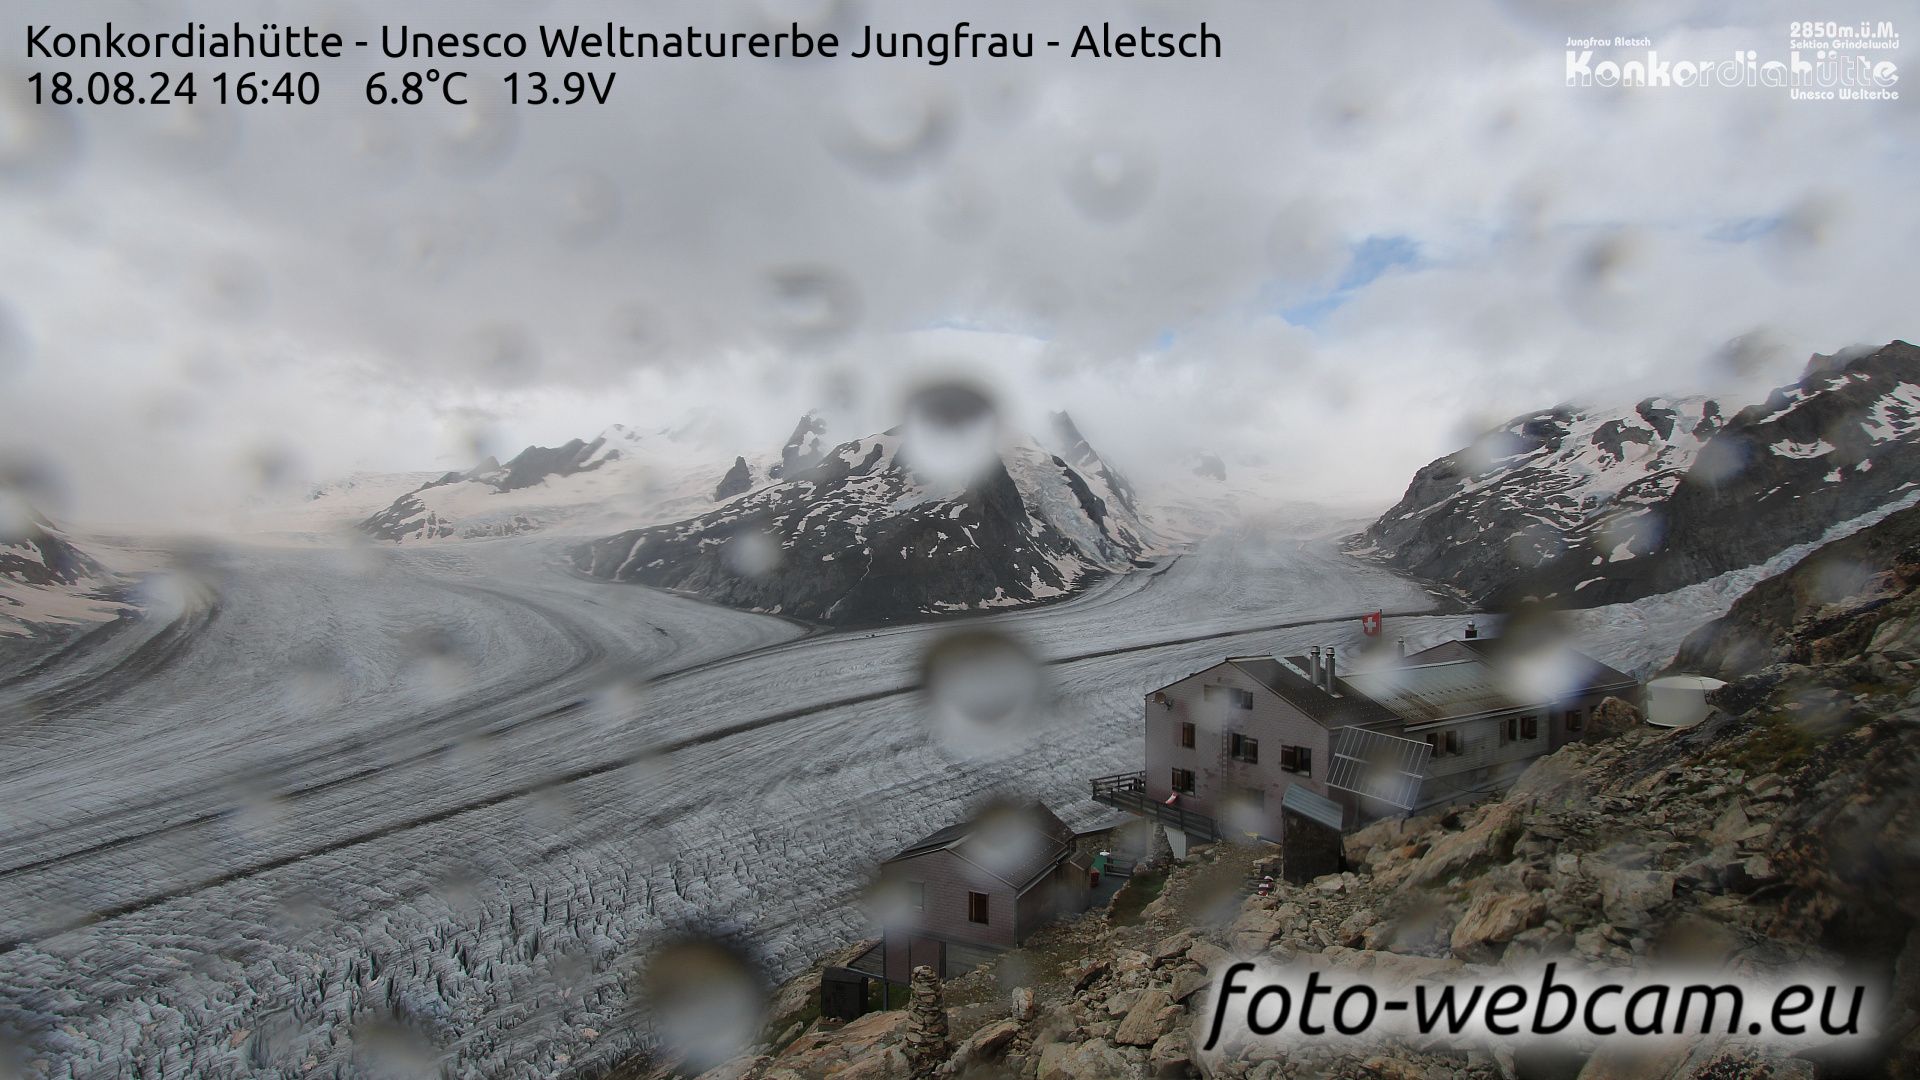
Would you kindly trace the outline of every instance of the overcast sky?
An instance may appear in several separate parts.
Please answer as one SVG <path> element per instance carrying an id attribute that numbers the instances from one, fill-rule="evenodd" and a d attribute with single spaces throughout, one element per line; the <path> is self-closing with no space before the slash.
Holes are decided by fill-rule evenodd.
<path id="1" fill-rule="evenodd" d="M 1198 448 L 1285 467 L 1304 496 L 1393 500 L 1416 467 L 1490 422 L 1558 402 L 1716 391 L 1739 401 L 1795 376 L 1809 353 L 1916 334 L 1920 83 L 1896 103 L 1794 102 L 1779 88 L 1568 89 L 1562 72 L 1568 35 L 1647 35 L 1664 56 L 1723 59 L 1739 48 L 1784 58 L 1790 18 L 1891 18 L 1920 34 L 1908 5 L 1468 3 L 589 3 L 3 3 L 0 55 L 0 451 L 59 476 L 69 516 L 124 519 L 214 507 L 253 495 L 263 473 L 297 485 L 355 470 L 444 468 L 625 423 L 660 428 L 703 417 L 723 454 L 775 449 L 805 407 L 838 409 L 844 437 L 885 426 L 914 382 L 957 372 L 990 381 L 1015 421 L 1064 406 L 1108 456 L 1136 470 Z M 315 108 L 210 106 L 205 65 L 200 107 L 50 110 L 25 103 L 24 25 L 175 29 L 188 18 L 320 23 L 365 38 L 384 20 L 421 29 L 511 29 L 618 18 L 637 29 L 755 29 L 771 22 L 936 31 L 955 21 L 1069 39 L 1084 17 L 1186 29 L 1203 17 L 1224 40 L 1224 60 L 1076 61 L 1052 50 L 1018 61 L 597 61 L 582 67 L 619 73 L 609 105 L 513 110 L 485 101 L 508 66 L 466 61 L 474 106 L 381 109 L 359 98 L 377 55 L 317 64 L 325 101 Z"/>

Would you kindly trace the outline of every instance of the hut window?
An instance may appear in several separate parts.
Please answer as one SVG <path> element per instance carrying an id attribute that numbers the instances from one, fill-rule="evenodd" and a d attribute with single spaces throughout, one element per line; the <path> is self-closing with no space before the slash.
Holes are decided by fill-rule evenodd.
<path id="1" fill-rule="evenodd" d="M 1285 771 L 1302 774 L 1311 774 L 1311 751 L 1309 747 L 1283 746 L 1281 750 L 1280 767 Z"/>
<path id="2" fill-rule="evenodd" d="M 1258 763 L 1258 740 L 1238 733 L 1230 735 L 1230 756 L 1235 760 L 1247 763 Z"/>
<path id="3" fill-rule="evenodd" d="M 968 918 L 970 922 L 984 925 L 989 923 L 989 899 L 987 894 L 976 892 L 968 892 Z"/>
<path id="4" fill-rule="evenodd" d="M 1184 722 L 1180 724 L 1179 737 L 1179 745 L 1183 748 L 1194 748 L 1196 744 L 1196 733 L 1195 724 Z"/>
<path id="5" fill-rule="evenodd" d="M 1521 718 L 1519 722 L 1520 734 L 1522 739 L 1532 740 L 1538 738 L 1538 720 L 1536 716 L 1529 715 Z"/>
<path id="6" fill-rule="evenodd" d="M 1442 738 L 1440 734 L 1435 733 L 1426 735 L 1425 740 L 1431 751 L 1431 755 L 1437 757 L 1443 753 Z"/>
<path id="7" fill-rule="evenodd" d="M 1570 732 L 1580 732 L 1583 728 L 1584 717 L 1583 709 L 1570 709 L 1566 714 L 1566 730 Z"/>
<path id="8" fill-rule="evenodd" d="M 1194 773 L 1190 770 L 1174 767 L 1171 771 L 1171 787 L 1174 792 L 1185 794 L 1192 794 L 1195 789 Z"/>
<path id="9" fill-rule="evenodd" d="M 1459 731 L 1447 731 L 1445 735 L 1445 748 L 1448 754 L 1457 754 L 1461 752 L 1462 744 Z"/>

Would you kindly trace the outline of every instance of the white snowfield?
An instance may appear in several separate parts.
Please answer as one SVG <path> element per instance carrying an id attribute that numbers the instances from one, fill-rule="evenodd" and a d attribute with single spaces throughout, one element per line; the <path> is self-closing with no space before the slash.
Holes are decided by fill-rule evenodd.
<path id="1" fill-rule="evenodd" d="M 583 581 L 562 568 L 567 539 L 532 536 L 444 545 L 226 547 L 206 556 L 181 606 L 74 643 L 49 664 L 0 675 L 0 1052 L 11 1042 L 31 1077 L 348 1075 L 437 1061 L 450 1075 L 547 1077 L 618 1059 L 638 1044 L 630 986 L 653 941 L 680 930 L 727 933 L 751 943 L 778 977 L 871 930 L 856 898 L 877 860 L 1002 791 L 1042 797 L 1080 828 L 1112 817 L 1087 798 L 1087 778 L 1140 767 L 1142 693 L 1230 654 L 1363 643 L 1356 615 L 1383 608 L 1395 633 L 1454 633 L 1465 617 L 1413 618 L 1435 606 L 1421 587 L 1335 551 L 1340 522 L 1305 513 L 1298 524 L 1243 525 L 1155 568 L 1109 579 L 1068 603 L 968 620 L 1016 637 L 1043 662 L 1047 704 L 991 756 L 958 756 L 936 739 L 917 681 L 925 650 L 954 628 L 934 624 L 830 635 L 637 587 Z M 1667 650 L 1692 626 L 1622 622 L 1584 646 L 1608 661 L 1665 633 Z"/>

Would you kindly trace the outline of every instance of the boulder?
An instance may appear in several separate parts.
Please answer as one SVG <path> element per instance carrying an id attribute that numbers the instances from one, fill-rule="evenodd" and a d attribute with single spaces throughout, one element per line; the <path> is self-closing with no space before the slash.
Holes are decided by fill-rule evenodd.
<path id="1" fill-rule="evenodd" d="M 1642 721 L 1642 714 L 1636 706 L 1620 698 L 1610 696 L 1602 701 L 1593 710 L 1584 735 L 1586 741 L 1600 741 L 1640 728 Z"/>
<path id="2" fill-rule="evenodd" d="M 1616 926 L 1631 927 L 1645 927 L 1652 921 L 1651 913 L 1670 901 L 1673 896 L 1675 875 L 1669 872 L 1648 870 L 1628 870 L 1605 868 L 1595 871 L 1601 886 L 1602 902 L 1607 920 Z"/>
<path id="3" fill-rule="evenodd" d="M 1127 1012 L 1114 1035 L 1114 1040 L 1118 1045 L 1148 1047 L 1155 1044 L 1168 1030 L 1168 1026 L 1163 1026 L 1163 1015 L 1173 1004 L 1171 996 L 1164 990 L 1157 989 L 1144 992 Z"/>
<path id="4" fill-rule="evenodd" d="M 1365 933 L 1379 922 L 1378 918 L 1371 909 L 1363 909 L 1355 912 L 1342 921 L 1334 935 L 1339 944 L 1349 947 L 1357 947 L 1364 943 Z"/>
<path id="5" fill-rule="evenodd" d="M 1084 991 L 1109 972 L 1110 968 L 1109 963 L 1103 960 L 1096 960 L 1088 963 L 1078 970 L 1075 977 L 1074 988 L 1076 993 Z"/>
<path id="6" fill-rule="evenodd" d="M 1162 964 L 1187 953 L 1196 939 L 1192 930 L 1181 930 L 1159 941 L 1152 949 L 1151 954 L 1156 964 Z"/>
<path id="7" fill-rule="evenodd" d="M 1185 1077 L 1194 1067 L 1191 1036 L 1182 1029 L 1169 1032 L 1154 1043 L 1148 1054 L 1148 1064 L 1157 1077 Z"/>
<path id="8" fill-rule="evenodd" d="M 1012 1020 L 999 1020 L 982 1027 L 957 1047 L 943 1071 L 958 1075 L 971 1068 L 999 1060 L 1022 1029 L 1020 1024 Z"/>
<path id="9" fill-rule="evenodd" d="M 1283 930 L 1282 922 L 1274 911 L 1250 906 L 1239 915 L 1229 929 L 1230 941 L 1237 952 L 1249 955 L 1259 952 Z"/>
<path id="10" fill-rule="evenodd" d="M 1475 962 L 1488 962 L 1498 957 L 1507 941 L 1540 923 L 1546 915 L 1546 904 L 1538 894 L 1487 890 L 1477 896 L 1453 928 L 1450 938 L 1451 951 L 1458 957 Z"/>
<path id="11" fill-rule="evenodd" d="M 1412 885 L 1442 881 L 1479 860 L 1506 861 L 1511 855 L 1512 847 L 1522 831 L 1522 805 L 1513 799 L 1488 806 L 1475 821 L 1464 829 L 1440 836 L 1414 867 L 1410 879 Z"/>
<path id="12" fill-rule="evenodd" d="M 1188 950 L 1187 957 L 1205 968 L 1211 973 L 1222 969 L 1232 962 L 1233 956 L 1225 949 L 1206 941 L 1195 941 Z"/>
<path id="13" fill-rule="evenodd" d="M 1076 1044 L 1050 1043 L 1040 1051 L 1036 1080 L 1101 1080 L 1129 1075 L 1133 1070 L 1132 1063 L 1115 1047 L 1098 1039 Z"/>

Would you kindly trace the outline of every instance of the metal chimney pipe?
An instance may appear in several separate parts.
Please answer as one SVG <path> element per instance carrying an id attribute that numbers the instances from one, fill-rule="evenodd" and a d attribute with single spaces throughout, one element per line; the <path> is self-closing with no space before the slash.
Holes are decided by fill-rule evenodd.
<path id="1" fill-rule="evenodd" d="M 1315 687 L 1319 686 L 1321 679 L 1321 670 L 1320 647 L 1316 645 L 1309 649 L 1309 680 Z"/>
<path id="2" fill-rule="evenodd" d="M 1397 649 L 1399 657 L 1404 659 L 1407 654 L 1406 647 L 1406 639 L 1402 637 L 1397 639 Z"/>
<path id="3" fill-rule="evenodd" d="M 1326 647 L 1324 659 L 1324 689 L 1330 694 L 1335 693 L 1336 662 L 1335 647 L 1330 645 Z"/>

